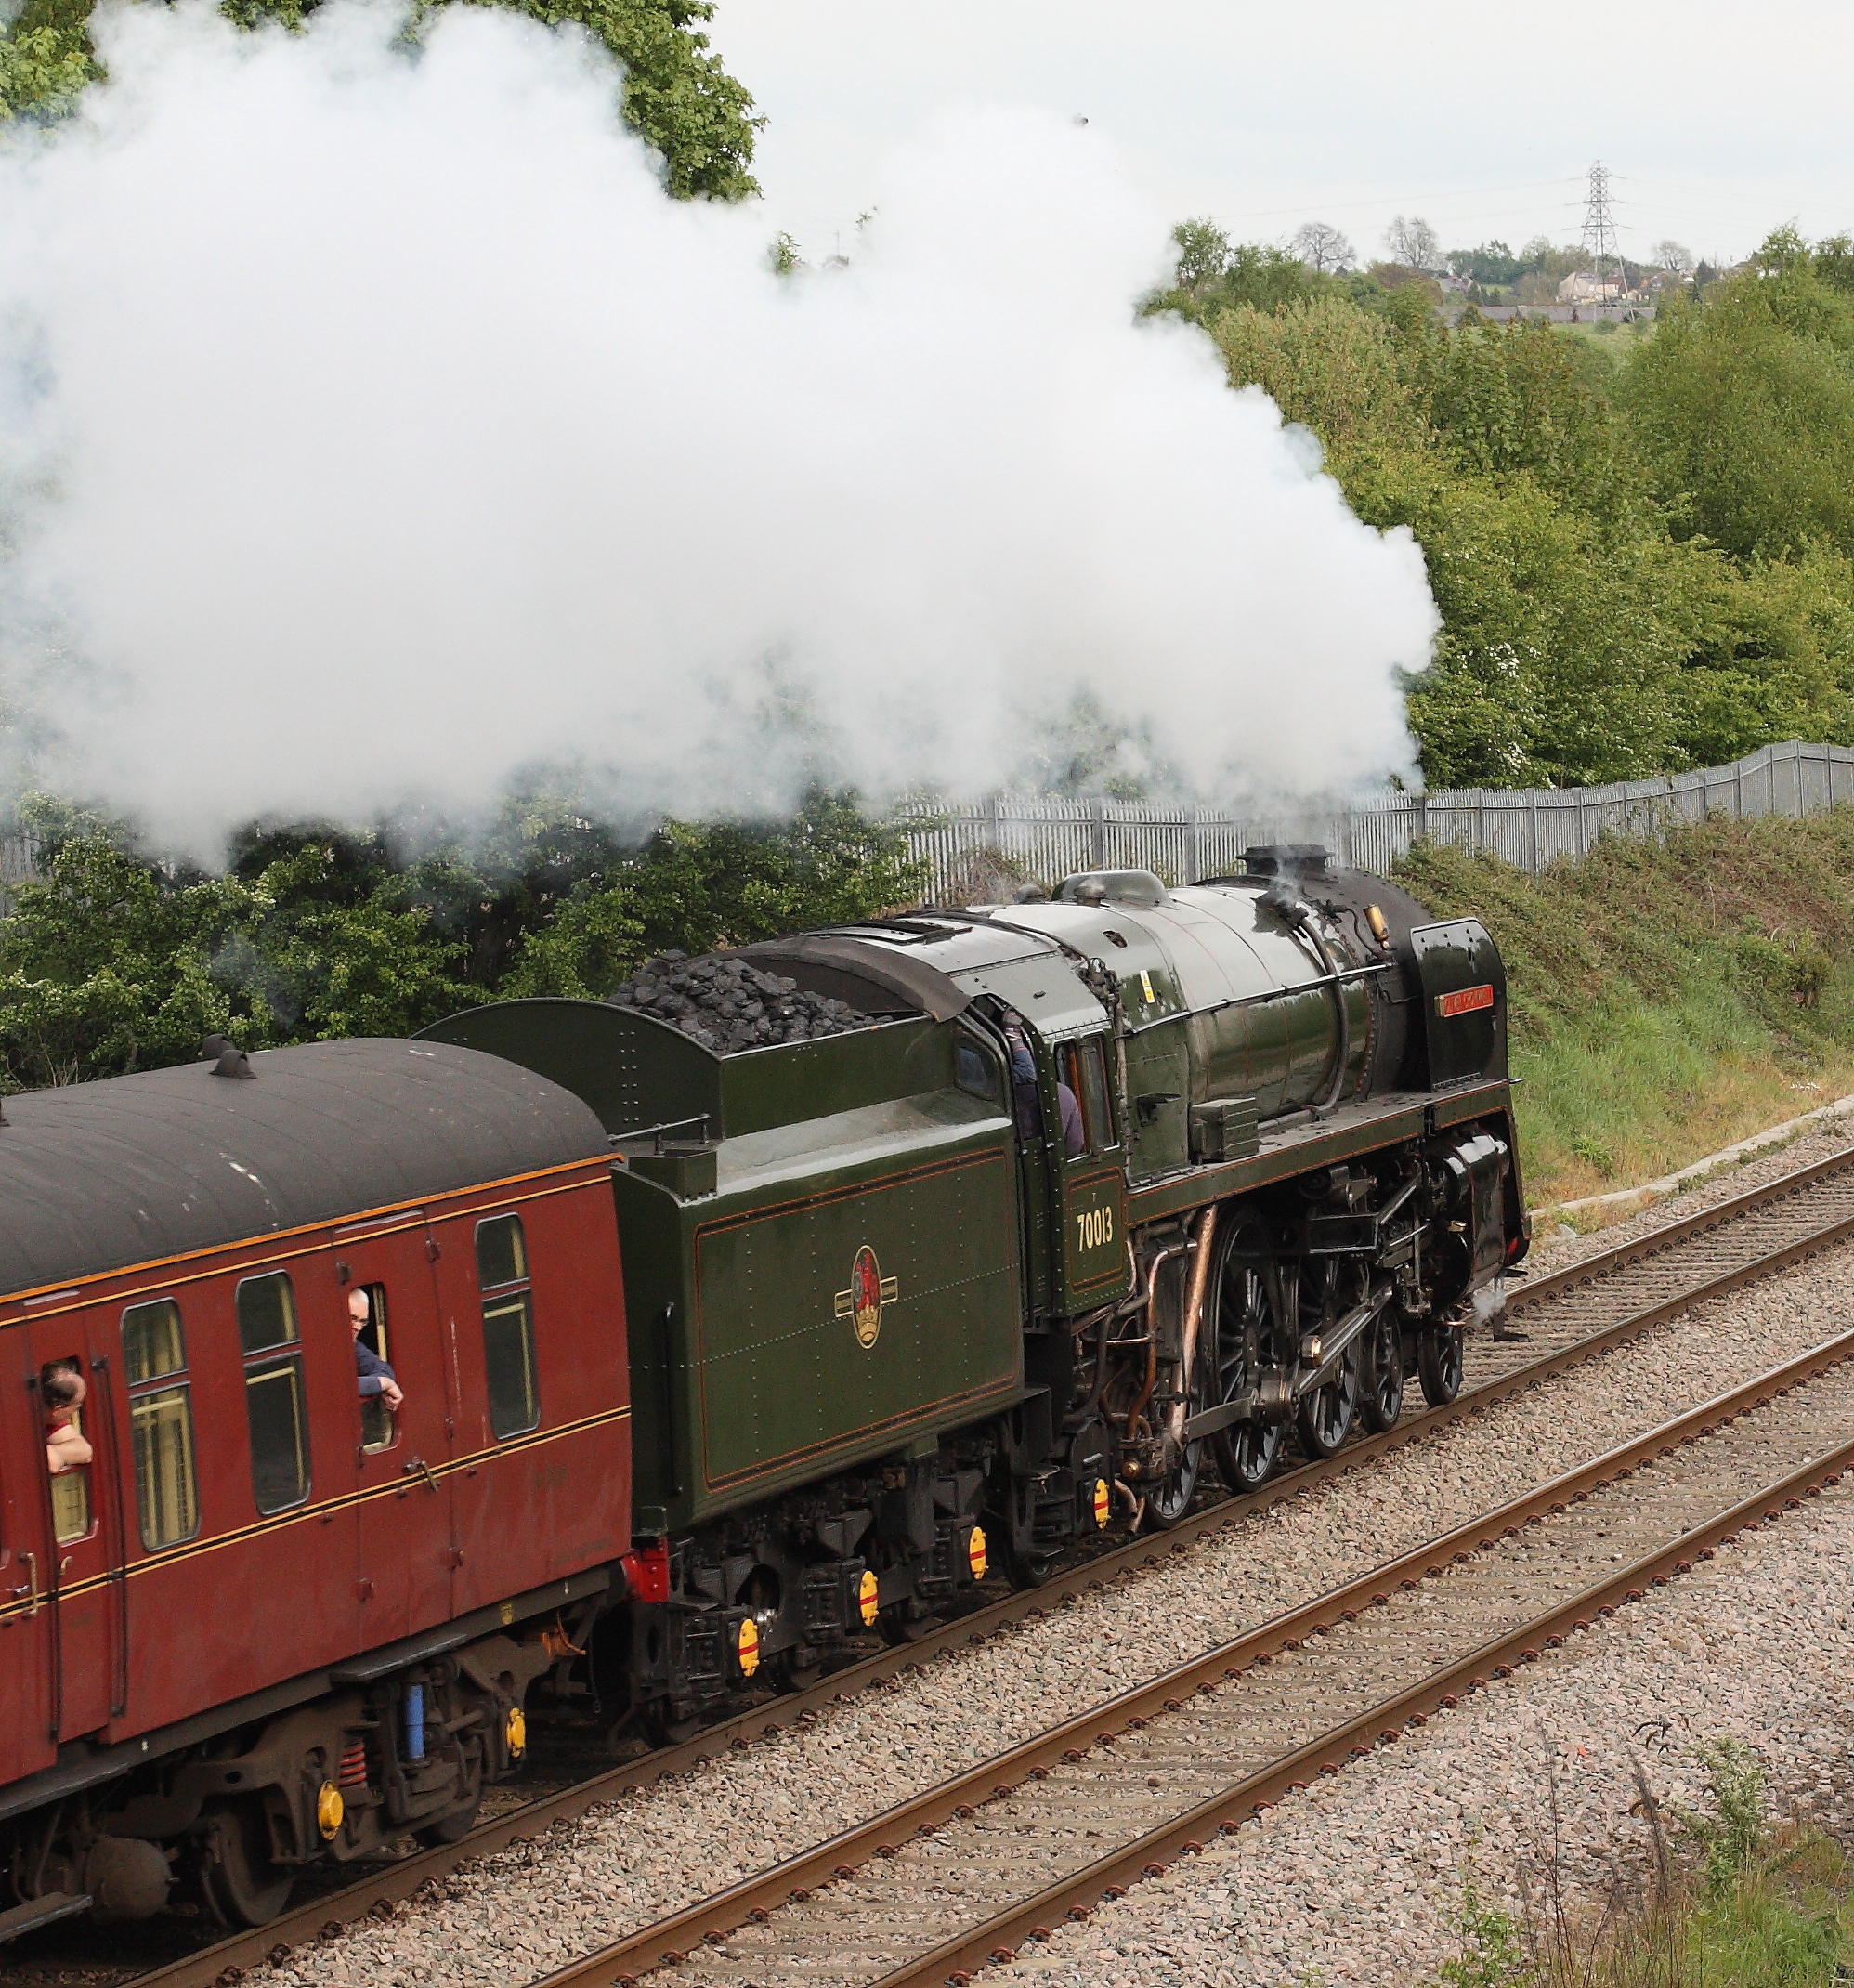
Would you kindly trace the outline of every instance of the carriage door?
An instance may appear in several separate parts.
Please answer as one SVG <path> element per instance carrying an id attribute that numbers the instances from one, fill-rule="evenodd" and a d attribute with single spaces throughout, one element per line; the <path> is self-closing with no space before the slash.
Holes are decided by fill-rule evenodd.
<path id="1" fill-rule="evenodd" d="M 1064 1312 L 1071 1316 L 1119 1296 L 1128 1288 L 1129 1262 L 1125 1232 L 1125 1178 L 1122 1139 L 1114 1115 L 1104 1034 L 1092 1034 L 1062 1042 L 1053 1050 L 1064 1135 L 1060 1143 L 1063 1222 L 1058 1255 Z"/>
<path id="2" fill-rule="evenodd" d="M 394 1410 L 384 1393 L 360 1393 L 363 1379 L 357 1367 L 353 1409 L 359 1486 L 359 1565 L 362 1647 L 375 1646 L 450 1618 L 455 1551 L 451 1488 L 447 1471 L 453 1450 L 450 1382 L 437 1317 L 436 1286 L 423 1213 L 415 1212 L 335 1233 L 333 1245 L 346 1330 L 351 1336 L 356 1294 L 366 1298 L 367 1316 L 355 1345 L 386 1363 L 404 1399 Z"/>
<path id="3" fill-rule="evenodd" d="M 117 1376 L 108 1359 L 91 1360 L 82 1314 L 68 1313 L 28 1328 L 33 1366 L 27 1388 L 39 1441 L 36 1456 L 43 1496 L 43 1529 L 50 1539 L 41 1570 L 42 1605 L 51 1614 L 52 1686 L 49 1726 L 60 1742 L 96 1732 L 122 1710 L 126 1686 L 120 1524 L 122 1513 L 122 1469 L 112 1394 Z M 51 1472 L 44 1445 L 50 1389 L 59 1377 L 81 1375 L 87 1392 L 71 1422 L 91 1449 L 90 1460 Z"/>
<path id="4" fill-rule="evenodd" d="M 45 1491 L 46 1464 L 38 1395 L 20 1369 L 27 1353 L 22 1333 L 14 1328 L 9 1341 L 19 1359 L 7 1361 L 5 1422 L 0 1428 L 0 1785 L 50 1764 L 57 1755 L 52 1728 L 53 1672 L 53 1615 L 46 1595 L 51 1556 Z"/>

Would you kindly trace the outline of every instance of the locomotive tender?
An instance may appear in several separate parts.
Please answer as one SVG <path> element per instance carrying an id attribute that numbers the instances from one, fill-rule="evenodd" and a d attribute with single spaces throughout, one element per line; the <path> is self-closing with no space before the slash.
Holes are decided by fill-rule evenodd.
<path id="1" fill-rule="evenodd" d="M 801 1682 L 877 1633 L 904 1638 L 997 1565 L 1027 1585 L 1081 1534 L 1178 1520 L 1210 1464 L 1235 1489 L 1263 1482 L 1290 1432 L 1313 1455 L 1397 1418 L 1407 1375 L 1440 1401 L 1459 1386 L 1462 1320 L 1524 1249 L 1497 953 L 1475 921 L 1436 922 L 1396 887 L 1294 848 L 1249 851 L 1246 875 L 1171 891 L 1142 870 L 1071 877 L 1054 901 L 920 912 L 741 948 L 742 958 L 875 1018 L 849 1033 L 722 1055 L 633 1006 L 522 1001 L 466 1012 L 417 1039 L 286 1049 L 11 1100 L 0 1133 L 0 1337 L 16 1404 L 0 1419 L 0 1939 L 86 1905 L 123 1918 L 153 1911 L 185 1880 L 227 1924 L 263 1924 L 307 1862 L 360 1855 L 405 1829 L 454 1837 L 523 1749 L 526 1694 L 539 1682 L 594 1705 L 620 1737 L 677 1731 L 745 1691 Z M 86 1372 L 85 1471 L 46 1473 L 42 1388 L 54 1362 Z M 395 1417 L 358 1400 L 345 1305 L 359 1288 L 407 1398 Z"/>

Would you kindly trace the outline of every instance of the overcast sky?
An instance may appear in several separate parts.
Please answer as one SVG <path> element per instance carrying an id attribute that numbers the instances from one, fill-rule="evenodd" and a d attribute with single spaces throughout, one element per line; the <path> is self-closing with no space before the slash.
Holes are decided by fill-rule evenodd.
<path id="1" fill-rule="evenodd" d="M 1267 7 L 1233 0 L 719 0 L 712 41 L 769 118 L 757 163 L 772 229 L 787 228 L 809 254 L 828 254 L 873 198 L 881 157 L 942 106 L 972 100 L 1033 102 L 1083 117 L 1117 141 L 1135 177 L 1168 216 L 1212 214 L 1238 239 L 1282 239 L 1309 218 L 1340 226 L 1367 258 L 1380 254 L 1384 228 L 1395 212 L 1425 216 L 1450 248 L 1501 236 L 1515 248 L 1536 233 L 1576 242 L 1589 163 L 1611 167 L 1624 253 L 1639 256 L 1666 236 L 1716 261 L 1741 257 L 1774 225 L 1793 219 L 1810 236 L 1854 227 L 1854 9 L 1846 1 L 1561 0 L 1547 7 L 1453 0 L 1306 0 Z"/>

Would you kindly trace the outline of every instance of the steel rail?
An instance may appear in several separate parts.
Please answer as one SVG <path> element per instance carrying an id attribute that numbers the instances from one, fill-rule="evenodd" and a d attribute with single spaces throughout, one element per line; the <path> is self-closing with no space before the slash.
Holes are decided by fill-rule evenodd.
<path id="1" fill-rule="evenodd" d="M 1719 1228 L 1742 1217 L 1765 1210 L 1854 1165 L 1854 1144 L 1817 1161 L 1634 1237 L 1583 1257 L 1560 1269 L 1526 1279 L 1508 1296 L 1507 1310 L 1527 1309 Z"/>
<path id="2" fill-rule="evenodd" d="M 1225 1498 L 1189 1515 L 1165 1535 L 1142 1535 L 1058 1573 L 1044 1584 L 954 1618 L 912 1643 L 893 1647 L 833 1672 L 816 1685 L 716 1722 L 691 1739 L 606 1771 L 480 1825 L 453 1844 L 437 1846 L 367 1871 L 352 1883 L 290 1909 L 263 1928 L 231 1935 L 133 1979 L 135 1988 L 224 1988 L 248 1968 L 405 1900 L 465 1862 L 542 1836 L 555 1821 L 569 1820 L 625 1791 L 690 1769 L 814 1716 L 817 1709 L 909 1669 L 941 1651 L 975 1643 L 1120 1572 L 1156 1565 L 1208 1532 L 1232 1527 L 1502 1404 L 1621 1346 L 1705 1301 L 1771 1275 L 1854 1235 L 1854 1213 L 1814 1227 L 1806 1236 L 1719 1275 L 1705 1279 L 1462 1393 L 1451 1404 L 1423 1410 L 1384 1433 L 1355 1440 L 1332 1458 L 1285 1471 L 1253 1494 Z M 1825 1180 L 1854 1170 L 1854 1145 L 1834 1156 L 1523 1285 L 1508 1296 L 1508 1312 L 1529 1311 L 1745 1216 L 1775 1207 Z"/>
<path id="3" fill-rule="evenodd" d="M 1298 1607 L 1186 1663 L 1045 1731 L 821 1843 L 542 1979 L 537 1988 L 626 1988 L 642 1977 L 816 1891 L 876 1858 L 893 1857 L 908 1836 L 932 1834 L 956 1816 L 963 1819 L 1053 1767 L 1179 1709 L 1184 1701 L 1388 1602 L 1390 1589 L 1415 1587 L 1596 1492 L 1854 1358 L 1852 1329 Z M 1356 1716 L 992 1920 L 880 1979 L 880 1988 L 940 1981 L 1012 1944 L 1011 1929 L 1022 1932 L 1089 1898 L 1228 1821 L 1232 1804 L 1272 1798 L 1312 1771 L 1336 1771 L 1356 1748 L 1456 1700 L 1459 1691 L 1536 1657 L 1544 1641 L 1657 1586 L 1765 1508 L 1808 1495 L 1854 1464 L 1854 1437 L 1837 1449 L 1795 1470 L 1567 1602 L 1559 1599 L 1522 1626 Z"/>

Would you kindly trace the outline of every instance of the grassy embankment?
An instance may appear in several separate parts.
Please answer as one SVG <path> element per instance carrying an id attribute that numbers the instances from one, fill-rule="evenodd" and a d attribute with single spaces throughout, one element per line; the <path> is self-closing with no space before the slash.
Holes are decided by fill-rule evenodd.
<path id="1" fill-rule="evenodd" d="M 1588 857 L 1534 877 L 1497 861 L 1432 845 L 1417 849 L 1400 869 L 1400 880 L 1441 917 L 1473 914 L 1486 922 L 1506 958 L 1511 996 L 1512 1052 L 1528 1203 L 1538 1206 L 1651 1179 L 1854 1090 L 1854 808 L 1804 820 L 1716 821 L 1674 829 L 1664 841 L 1607 838 Z"/>
<path id="2" fill-rule="evenodd" d="M 1833 1988 L 1854 1975 L 1854 1856 L 1835 1839 L 1795 1817 L 1774 1819 L 1768 1812 L 1762 1762 L 1742 1743 L 1725 1739 L 1695 1746 L 1709 1798 L 1706 1810 L 1691 1813 L 1656 1805 L 1652 1815 L 1654 1856 L 1639 1868 L 1617 1871 L 1602 1903 L 1567 1891 L 1548 1855 L 1520 1874 L 1527 1908 L 1518 1916 L 1482 1904 L 1470 1888 L 1456 1918 L 1461 1950 L 1430 1976 L 1425 1988 Z"/>

